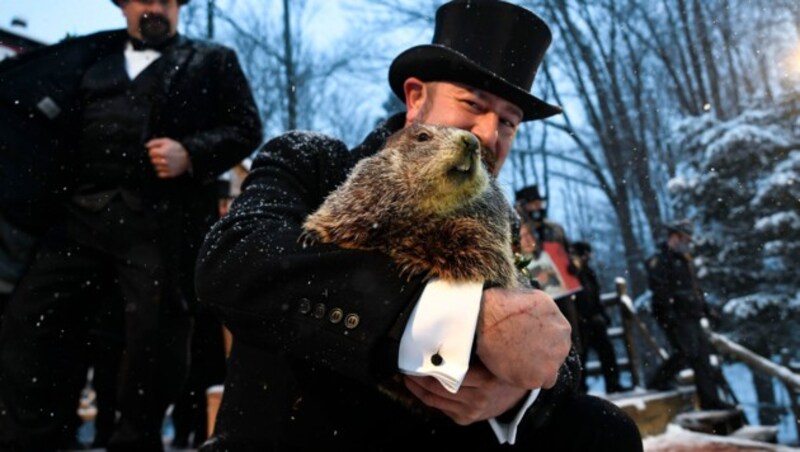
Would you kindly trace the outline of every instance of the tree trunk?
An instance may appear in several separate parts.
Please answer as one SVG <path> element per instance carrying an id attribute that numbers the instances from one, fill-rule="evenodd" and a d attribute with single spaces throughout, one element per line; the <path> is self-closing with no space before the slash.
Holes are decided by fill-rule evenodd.
<path id="1" fill-rule="evenodd" d="M 293 59 L 293 51 L 290 18 L 289 0 L 283 0 L 284 44 L 284 64 L 286 79 L 287 113 L 287 127 L 289 131 L 297 128 L 297 84 L 295 78 L 295 69 Z"/>

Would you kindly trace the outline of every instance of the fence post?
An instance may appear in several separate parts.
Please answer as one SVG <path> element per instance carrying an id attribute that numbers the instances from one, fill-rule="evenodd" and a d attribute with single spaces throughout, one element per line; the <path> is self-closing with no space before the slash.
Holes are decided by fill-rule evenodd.
<path id="1" fill-rule="evenodd" d="M 791 409 L 795 419 L 795 425 L 797 436 L 800 440 L 800 406 L 798 406 L 798 392 L 792 387 L 785 382 L 782 381 L 786 389 L 789 396 Z M 791 366 L 791 356 L 788 349 L 785 348 L 781 350 L 781 364 L 792 371 L 796 371 Z"/>
<path id="2" fill-rule="evenodd" d="M 632 305 L 627 293 L 626 279 L 619 277 L 615 279 L 615 285 L 617 296 L 617 302 L 620 309 L 625 344 L 625 348 L 629 364 L 629 368 L 631 376 L 631 384 L 635 387 L 640 385 L 639 366 L 639 360 L 634 346 L 633 325 Z"/>

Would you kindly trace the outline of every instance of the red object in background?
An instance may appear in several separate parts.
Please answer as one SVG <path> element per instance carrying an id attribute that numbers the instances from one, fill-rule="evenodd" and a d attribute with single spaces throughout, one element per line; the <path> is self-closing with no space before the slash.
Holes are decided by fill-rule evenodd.
<path id="1" fill-rule="evenodd" d="M 561 298 L 575 293 L 582 289 L 579 281 L 576 276 L 569 272 L 568 268 L 569 264 L 569 255 L 560 242 L 544 242 L 542 252 L 537 259 L 531 261 L 527 267 L 530 273 L 539 283 L 542 289 L 549 294 L 555 299 Z"/>

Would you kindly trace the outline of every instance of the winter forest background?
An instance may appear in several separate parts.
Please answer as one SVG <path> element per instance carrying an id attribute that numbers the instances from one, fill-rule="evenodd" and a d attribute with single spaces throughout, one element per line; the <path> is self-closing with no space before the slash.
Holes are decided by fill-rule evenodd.
<path id="1" fill-rule="evenodd" d="M 564 226 L 570 240 L 588 240 L 595 249 L 593 262 L 606 291 L 612 291 L 615 277 L 624 276 L 641 312 L 649 310 L 644 262 L 664 238 L 663 224 L 678 218 L 691 218 L 696 231 L 695 263 L 708 300 L 724 314 L 718 330 L 765 356 L 780 361 L 782 352 L 795 362 L 800 361 L 800 157 L 800 0 L 511 0 L 536 12 L 551 26 L 554 38 L 532 92 L 564 108 L 565 114 L 543 121 L 523 124 L 500 181 L 510 199 L 517 188 L 537 182 L 548 197 L 550 218 Z M 312 129 L 339 137 L 355 146 L 378 121 L 404 108 L 390 91 L 387 79 L 388 64 L 402 49 L 431 41 L 435 10 L 444 0 L 194 0 L 182 8 L 181 32 L 189 36 L 217 41 L 235 48 L 250 81 L 269 139 L 289 129 Z"/>

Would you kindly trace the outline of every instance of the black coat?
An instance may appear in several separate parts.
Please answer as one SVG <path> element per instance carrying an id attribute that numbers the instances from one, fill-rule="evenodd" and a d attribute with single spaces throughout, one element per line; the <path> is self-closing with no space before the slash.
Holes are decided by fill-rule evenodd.
<path id="1" fill-rule="evenodd" d="M 240 195 L 229 213 L 209 233 L 198 260 L 196 283 L 200 302 L 217 311 L 234 335 L 234 345 L 216 430 L 217 441 L 208 450 L 286 450 L 288 444 L 305 450 L 413 450 L 422 444 L 477 447 L 498 444 L 486 421 L 462 428 L 440 414 L 408 409 L 379 391 L 378 386 L 397 371 L 397 351 L 407 316 L 422 290 L 421 279 L 402 280 L 390 259 L 381 253 L 339 249 L 330 245 L 305 247 L 299 240 L 302 222 L 345 177 L 356 161 L 377 151 L 388 135 L 403 126 L 402 114 L 379 127 L 358 147 L 350 152 L 342 142 L 317 134 L 292 132 L 269 141 L 260 152 Z M 544 419 L 552 400 L 575 385 L 574 374 L 564 366 L 561 380 L 555 390 L 543 391 L 526 420 L 533 424 Z"/>
<path id="2" fill-rule="evenodd" d="M 690 256 L 672 251 L 667 244 L 663 242 L 658 253 L 648 259 L 647 266 L 649 286 L 652 293 L 652 312 L 659 322 L 668 327 L 681 320 L 689 318 L 698 319 L 705 315 L 707 307 L 703 294 L 697 282 Z"/>
<path id="3" fill-rule="evenodd" d="M 194 265 L 195 256 L 204 235 L 218 217 L 215 178 L 252 153 L 262 141 L 260 118 L 249 86 L 233 50 L 215 44 L 200 42 L 179 36 L 174 44 L 165 50 L 161 57 L 166 72 L 151 105 L 141 144 L 154 137 L 168 137 L 181 142 L 190 154 L 193 173 L 167 180 L 153 179 L 156 189 L 163 243 L 179 271 L 189 273 Z M 81 116 L 80 84 L 87 68 L 110 53 L 123 51 L 127 38 L 126 30 L 114 30 L 72 39 L 4 61 L 0 66 L 0 212 L 16 226 L 39 233 L 57 219 L 55 206 L 71 192 L 77 161 L 75 157 Z"/>
<path id="4" fill-rule="evenodd" d="M 74 168 L 74 156 L 81 115 L 80 82 L 86 69 L 101 58 L 113 52 L 122 52 L 127 38 L 126 30 L 114 30 L 72 39 L 4 61 L 0 66 L 0 173 L 2 211 L 33 228 L 48 220 L 40 216 L 28 217 L 20 215 L 30 211 L 30 205 L 50 200 L 50 195 L 68 195 Z M 142 144 L 149 138 L 166 136 L 181 142 L 190 154 L 194 174 L 163 182 L 165 195 L 196 198 L 198 192 L 218 175 L 232 167 L 256 149 L 262 138 L 260 121 L 250 88 L 233 50 L 217 45 L 180 37 L 162 56 L 167 72 L 151 107 Z M 39 214 L 47 209 L 35 209 Z"/>

